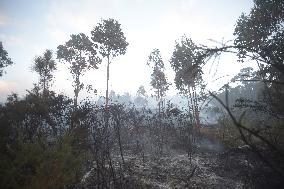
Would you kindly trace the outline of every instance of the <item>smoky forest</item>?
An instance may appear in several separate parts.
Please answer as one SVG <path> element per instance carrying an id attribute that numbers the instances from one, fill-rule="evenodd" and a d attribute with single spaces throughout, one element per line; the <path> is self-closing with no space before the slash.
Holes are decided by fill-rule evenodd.
<path id="1" fill-rule="evenodd" d="M 171 48 L 171 53 L 167 55 L 158 48 L 144 49 L 148 55 L 142 60 L 149 71 L 149 83 L 138 83 L 135 93 L 120 94 L 114 90 L 112 77 L 115 72 L 126 76 L 132 71 L 113 69 L 116 64 L 122 64 L 118 59 L 127 56 L 131 43 L 126 35 L 128 26 L 115 17 L 102 18 L 86 33 L 68 34 L 68 39 L 61 43 L 54 49 L 47 49 L 38 54 L 30 61 L 30 75 L 37 78 L 32 88 L 26 88 L 25 94 L 19 94 L 16 90 L 7 95 L 0 103 L 0 188 L 5 189 L 135 189 L 152 188 L 156 189 L 211 188 L 284 188 L 284 0 L 254 0 L 246 13 L 240 12 L 234 24 L 230 40 L 222 41 L 212 39 L 210 43 L 199 43 L 190 34 L 176 35 L 175 43 Z M 229 57 L 228 64 L 244 66 L 238 73 L 232 76 L 217 89 L 212 89 L 213 79 L 205 79 L 206 75 L 204 70 L 207 65 L 213 73 L 222 70 L 225 76 L 227 71 L 218 65 L 224 56 Z M 15 60 L 10 54 L 7 42 L 1 40 L 0 45 L 0 79 L 11 74 L 8 68 L 20 66 L 20 62 Z M 72 92 L 59 92 L 52 87 L 60 80 L 65 80 L 64 75 L 60 79 L 55 73 L 62 65 L 66 66 L 64 72 L 71 77 L 70 86 L 61 86 L 61 88 L 70 88 Z M 91 71 L 105 73 L 104 78 L 96 81 L 90 85 L 83 78 Z M 104 86 L 103 92 L 99 93 L 96 87 L 99 83 Z M 175 94 L 171 96 L 167 92 L 174 87 Z M 173 75 L 172 79 L 167 75 L 169 68 Z M 126 88 L 129 83 L 122 83 Z M 166 36 L 162 42 L 167 43 Z M 130 63 L 135 65 L 135 59 Z"/>

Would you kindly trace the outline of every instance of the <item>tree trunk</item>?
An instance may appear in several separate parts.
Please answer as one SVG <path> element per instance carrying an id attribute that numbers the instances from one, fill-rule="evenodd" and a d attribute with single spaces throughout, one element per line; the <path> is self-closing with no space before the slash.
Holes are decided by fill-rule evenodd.
<path id="1" fill-rule="evenodd" d="M 80 85 L 80 75 L 78 74 L 77 73 L 75 83 L 75 87 L 74 94 L 75 92 L 74 101 L 74 110 L 76 110 L 78 105 L 78 97 Z"/>
<path id="2" fill-rule="evenodd" d="M 163 132 L 161 120 L 161 100 L 160 91 L 158 88 L 158 120 L 160 121 L 158 121 L 160 133 L 159 150 L 161 154 L 163 151 Z"/>
<path id="3" fill-rule="evenodd" d="M 193 91 L 192 93 L 189 85 L 188 87 L 189 95 L 191 106 L 192 114 L 192 118 L 193 124 L 196 124 L 195 110 L 194 106 L 194 102 L 193 97 L 194 99 Z M 190 113 L 190 108 L 189 111 Z"/>
<path id="4" fill-rule="evenodd" d="M 107 109 L 109 98 L 109 69 L 110 65 L 109 54 L 107 57 L 108 62 L 107 63 L 107 81 L 106 96 L 106 100 L 105 105 L 107 111 Z"/>
<path id="5" fill-rule="evenodd" d="M 121 139 L 120 128 L 120 124 L 118 120 L 117 121 L 117 125 L 116 123 L 117 129 L 116 127 L 117 133 L 118 141 L 120 153 L 122 160 L 123 166 L 125 166 L 125 162 L 123 152 L 122 144 Z"/>
<path id="6" fill-rule="evenodd" d="M 194 103 L 195 113 L 196 123 L 197 131 L 199 132 L 200 127 L 200 123 L 199 110 L 198 102 L 197 97 L 195 84 L 194 83 L 193 88 Z"/>

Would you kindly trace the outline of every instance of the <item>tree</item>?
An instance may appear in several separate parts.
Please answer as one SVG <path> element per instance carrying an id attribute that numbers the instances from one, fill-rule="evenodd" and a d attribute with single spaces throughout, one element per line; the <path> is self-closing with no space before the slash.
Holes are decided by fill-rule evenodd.
<path id="1" fill-rule="evenodd" d="M 126 51 L 128 44 L 128 42 L 126 42 L 126 39 L 120 27 L 120 25 L 117 20 L 111 19 L 106 19 L 108 20 L 104 20 L 96 26 L 94 28 L 91 32 L 92 36 L 92 40 L 99 45 L 99 51 L 101 55 L 105 58 L 107 58 L 107 79 L 106 100 L 106 107 L 108 106 L 109 96 L 108 92 L 109 88 L 109 71 L 110 67 L 111 59 L 119 55 L 123 55 L 127 52 Z"/>
<path id="2" fill-rule="evenodd" d="M 223 53 L 232 53 L 238 55 L 239 61 L 243 63 L 245 58 L 256 62 L 259 68 L 258 75 L 261 81 L 265 82 L 266 88 L 264 91 L 264 96 L 272 111 L 283 116 L 284 108 L 282 101 L 284 100 L 284 56 L 283 52 L 284 46 L 284 28 L 283 24 L 284 16 L 284 2 L 279 0 L 266 0 L 268 1 L 255 0 L 254 5 L 249 14 L 242 14 L 237 21 L 234 33 L 236 38 L 233 40 L 233 44 L 222 44 L 222 46 L 209 47 L 205 46 L 200 47 L 203 51 L 201 57 L 203 59 L 219 56 Z"/>
<path id="3" fill-rule="evenodd" d="M 198 99 L 196 89 L 197 86 L 202 84 L 202 73 L 201 66 L 203 62 L 201 58 L 201 50 L 197 48 L 193 41 L 185 36 L 183 36 L 180 42 L 176 42 L 176 46 L 170 61 L 172 67 L 176 73 L 175 80 L 175 84 L 178 90 L 179 90 L 184 94 L 188 95 L 189 100 L 191 103 L 191 108 L 193 117 L 198 129 L 200 125 L 199 109 Z"/>
<path id="4" fill-rule="evenodd" d="M 0 77 L 2 76 L 4 71 L 2 69 L 14 63 L 12 61 L 8 56 L 8 53 L 7 52 L 3 47 L 2 42 L 0 42 Z"/>
<path id="5" fill-rule="evenodd" d="M 164 63 L 160 54 L 160 52 L 158 49 L 154 49 L 150 54 L 148 59 L 147 64 L 148 65 L 152 67 L 153 71 L 151 75 L 151 84 L 155 92 L 156 99 L 158 102 L 158 113 L 159 127 L 161 127 L 161 106 L 163 102 L 166 92 L 169 88 L 169 84 L 167 80 L 166 76 L 164 72 L 165 70 Z M 162 151 L 163 139 L 163 132 L 161 132 L 161 143 L 159 147 L 160 149 L 160 151 Z"/>
<path id="6" fill-rule="evenodd" d="M 145 89 L 143 85 L 141 85 L 137 91 L 136 97 L 137 96 L 134 101 L 134 103 L 142 107 L 145 107 L 148 103 L 147 99 L 145 98 L 147 98 L 147 94 Z"/>
<path id="7" fill-rule="evenodd" d="M 270 0 L 266 1 L 256 0 L 254 2 L 254 6 L 248 15 L 242 14 L 238 20 L 236 26 L 234 34 L 236 38 L 234 42 L 235 47 L 238 49 L 240 58 L 244 58 L 251 53 L 254 59 L 265 63 L 275 68 L 283 74 L 284 72 L 284 56 L 283 52 L 284 44 L 284 28 L 283 24 L 284 16 L 284 2 L 279 0 Z"/>
<path id="8" fill-rule="evenodd" d="M 284 27 L 283 23 L 284 17 L 284 2 L 279 0 L 254 0 L 254 5 L 249 14 L 242 14 L 238 20 L 235 29 L 234 35 L 236 37 L 232 44 L 221 44 L 222 46 L 209 47 L 205 46 L 200 47 L 203 51 L 201 57 L 203 60 L 226 53 L 236 54 L 239 58 L 239 62 L 244 62 L 245 59 L 256 62 L 259 68 L 257 72 L 258 81 L 264 82 L 264 98 L 269 106 L 274 115 L 278 113 L 278 119 L 269 120 L 269 123 L 254 124 L 255 128 L 251 129 L 249 124 L 241 123 L 246 112 L 246 108 L 243 112 L 239 119 L 232 113 L 228 103 L 224 103 L 217 96 L 212 93 L 211 94 L 225 109 L 239 132 L 242 140 L 246 144 L 257 154 L 260 159 L 282 178 L 284 174 L 283 162 L 278 160 L 283 159 L 284 155 L 282 146 L 276 143 L 267 133 L 273 132 L 273 129 L 277 129 L 278 125 L 273 122 L 279 121 L 279 125 L 283 125 L 283 113 L 284 108 L 283 104 L 284 84 L 284 55 L 283 51 L 284 47 Z M 253 102 L 240 99 L 237 105 L 244 108 L 251 107 L 259 107 L 259 101 Z M 228 91 L 226 91 L 226 101 L 228 101 Z"/>
<path id="9" fill-rule="evenodd" d="M 101 60 L 97 55 L 97 50 L 96 52 L 97 45 L 96 45 L 89 40 L 88 36 L 82 33 L 80 33 L 76 35 L 71 35 L 71 39 L 64 44 L 66 45 L 59 45 L 57 48 L 57 58 L 69 64 L 69 69 L 74 79 L 73 84 L 75 96 L 74 99 L 74 106 L 75 110 L 77 107 L 77 103 L 79 92 L 83 89 L 84 85 L 80 80 L 80 77 L 84 75 L 85 72 L 89 69 L 98 69 L 97 65 L 101 62 Z"/>
<path id="10" fill-rule="evenodd" d="M 159 49 L 154 49 L 150 54 L 148 58 L 147 64 L 149 67 L 150 65 L 153 70 L 152 74 L 151 75 L 151 85 L 155 91 L 156 95 L 156 98 L 158 102 L 159 110 L 160 112 L 160 104 L 163 98 L 164 98 L 169 87 L 169 82 L 168 84 L 166 76 L 164 72 L 165 70 L 164 63 L 160 54 L 160 53 Z"/>
<path id="11" fill-rule="evenodd" d="M 142 96 L 146 97 L 147 95 L 146 91 L 143 85 L 141 85 L 137 91 L 137 96 Z"/>
<path id="12" fill-rule="evenodd" d="M 37 56 L 34 60 L 34 64 L 32 68 L 33 70 L 39 74 L 40 78 L 40 84 L 43 89 L 43 93 L 44 93 L 49 90 L 47 89 L 50 87 L 50 83 L 53 78 L 53 72 L 57 69 L 56 66 L 55 60 L 53 58 L 53 54 L 51 50 L 46 50 L 42 56 Z"/>
<path id="13" fill-rule="evenodd" d="M 234 44 L 237 48 L 240 59 L 250 56 L 255 60 L 256 60 L 259 66 L 259 74 L 266 85 L 266 90 L 264 90 L 264 96 L 269 105 L 274 112 L 283 115 L 284 109 L 283 103 L 284 97 L 284 52 L 283 54 L 284 46 L 284 27 L 283 23 L 284 19 L 284 2 L 279 0 L 272 0 L 266 1 L 254 0 L 254 6 L 248 15 L 242 14 L 237 22 L 234 34 L 236 37 Z"/>

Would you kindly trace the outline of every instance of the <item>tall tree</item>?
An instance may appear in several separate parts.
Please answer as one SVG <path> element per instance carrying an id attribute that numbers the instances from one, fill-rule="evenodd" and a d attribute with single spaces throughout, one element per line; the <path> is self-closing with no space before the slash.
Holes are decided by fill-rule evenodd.
<path id="1" fill-rule="evenodd" d="M 170 62 L 172 67 L 176 73 L 175 79 L 175 83 L 178 90 L 189 97 L 189 101 L 191 105 L 192 114 L 197 127 L 200 127 L 199 111 L 198 96 L 197 98 L 196 86 L 202 84 L 202 78 L 201 76 L 202 72 L 201 67 L 202 61 L 201 56 L 201 52 L 196 46 L 191 39 L 187 38 L 188 37 L 183 36 L 180 42 L 177 42 L 172 56 Z"/>
<path id="2" fill-rule="evenodd" d="M 150 54 L 148 58 L 147 65 L 152 67 L 153 71 L 151 75 L 151 85 L 155 91 L 157 101 L 158 101 L 159 111 L 160 113 L 161 103 L 166 94 L 167 89 L 168 91 L 169 85 L 166 76 L 164 72 L 165 70 L 164 63 L 160 54 L 160 53 L 159 49 L 154 49 Z"/>
<path id="3" fill-rule="evenodd" d="M 237 22 L 234 34 L 236 37 L 234 44 L 238 51 L 238 54 L 241 59 L 251 56 L 255 60 L 256 60 L 259 66 L 259 75 L 266 84 L 266 90 L 264 90 L 264 96 L 272 111 L 283 116 L 284 108 L 283 102 L 284 98 L 284 24 L 283 26 L 284 18 L 284 2 L 279 0 L 269 0 L 267 1 L 255 0 L 254 5 L 249 14 L 242 14 Z"/>
<path id="4" fill-rule="evenodd" d="M 8 56 L 8 53 L 7 52 L 3 47 L 2 42 L 0 42 L 0 77 L 2 76 L 4 71 L 3 72 L 3 68 L 4 68 L 14 63 L 12 61 Z"/>
<path id="5" fill-rule="evenodd" d="M 266 100 L 272 111 L 283 116 L 284 108 L 282 101 L 284 100 L 284 55 L 283 51 L 284 47 L 284 27 L 283 23 L 284 19 L 284 2 L 280 0 L 254 0 L 254 5 L 249 14 L 242 14 L 237 21 L 234 33 L 235 37 L 236 37 L 232 44 L 226 43 L 221 46 L 211 47 L 201 47 L 204 51 L 201 57 L 205 58 L 216 57 L 223 53 L 232 53 L 237 54 L 240 62 L 245 62 L 242 60 L 247 59 L 255 61 L 259 67 L 258 77 L 266 84 L 266 90 L 264 91 Z"/>
<path id="6" fill-rule="evenodd" d="M 108 20 L 103 20 L 96 26 L 94 28 L 91 32 L 92 36 L 92 40 L 99 45 L 99 51 L 101 55 L 105 58 L 107 58 L 107 78 L 106 99 L 106 107 L 108 106 L 109 96 L 109 71 L 110 67 L 111 59 L 119 55 L 123 55 L 127 52 L 126 51 L 128 44 L 128 42 L 126 42 L 126 38 L 123 33 L 120 26 L 122 26 L 116 20 L 112 19 L 106 19 Z"/>
<path id="7" fill-rule="evenodd" d="M 33 70 L 39 74 L 40 80 L 40 85 L 42 88 L 44 93 L 48 90 L 51 84 L 51 80 L 53 79 L 53 72 L 57 69 L 56 66 L 55 60 L 53 58 L 53 54 L 51 50 L 46 50 L 43 54 L 42 56 L 37 56 L 34 60 L 34 64 L 32 68 Z"/>
<path id="8" fill-rule="evenodd" d="M 164 72 L 165 70 L 164 63 L 160 54 L 160 53 L 159 49 L 154 49 L 150 54 L 148 58 L 147 65 L 152 66 L 150 67 L 154 70 L 153 71 L 151 75 L 151 84 L 155 92 L 156 99 L 158 102 L 158 122 L 160 130 L 160 137 L 159 142 L 160 144 L 158 146 L 161 153 L 163 152 L 164 134 L 165 128 L 162 128 L 162 123 L 161 108 L 163 104 L 164 97 L 166 96 L 166 92 L 169 88 L 169 84 L 167 80 L 166 76 Z"/>
<path id="9" fill-rule="evenodd" d="M 73 84 L 75 97 L 74 98 L 74 106 L 76 110 L 78 103 L 78 101 L 77 103 L 79 92 L 83 89 L 84 85 L 80 80 L 80 79 L 88 69 L 98 69 L 97 65 L 101 62 L 101 60 L 97 55 L 97 50 L 96 52 L 97 45 L 94 44 L 85 34 L 81 33 L 80 33 L 76 35 L 71 35 L 71 39 L 64 44 L 66 45 L 59 45 L 57 48 L 57 58 L 62 61 L 68 64 L 69 65 L 69 69 L 74 79 Z"/>

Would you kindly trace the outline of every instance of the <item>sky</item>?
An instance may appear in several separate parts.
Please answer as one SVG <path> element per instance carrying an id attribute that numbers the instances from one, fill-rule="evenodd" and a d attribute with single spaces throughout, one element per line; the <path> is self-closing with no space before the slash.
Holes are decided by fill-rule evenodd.
<path id="1" fill-rule="evenodd" d="M 144 85 L 149 94 L 151 93 L 150 79 L 151 71 L 146 64 L 150 52 L 155 48 L 160 49 L 166 68 L 167 76 L 172 85 L 168 94 L 173 95 L 177 93 L 174 84 L 174 73 L 171 69 L 169 61 L 175 46 L 175 41 L 179 39 L 184 35 L 191 38 L 196 44 L 212 44 L 211 39 L 220 42 L 234 39 L 233 33 L 236 22 L 242 12 L 248 13 L 253 5 L 253 0 L 150 0 L 44 0 L 0 0 L 0 40 L 15 64 L 5 69 L 6 73 L 0 80 L 0 102 L 13 92 L 23 95 L 33 87 L 33 83 L 37 83 L 39 77 L 31 69 L 35 56 L 41 55 L 47 49 L 51 49 L 56 53 L 57 46 L 63 44 L 69 40 L 71 34 L 84 33 L 90 36 L 90 32 L 101 19 L 113 18 L 118 20 L 129 44 L 126 54 L 115 58 L 111 63 L 110 72 L 110 89 L 120 94 L 127 92 L 134 96 L 140 85 Z M 243 66 L 233 57 L 229 55 L 221 57 L 219 65 L 215 64 L 211 70 L 209 64 L 205 69 L 205 81 L 210 89 L 216 89 L 237 72 Z M 58 62 L 58 69 L 55 73 L 55 79 L 52 89 L 59 93 L 64 93 L 73 98 L 72 77 L 64 63 Z M 104 60 L 97 70 L 88 71 L 81 80 L 86 84 L 92 84 L 98 91 L 98 96 L 105 94 L 106 82 L 106 63 Z M 222 80 L 214 81 L 217 77 L 228 76 Z M 84 90 L 79 97 L 83 98 L 87 95 Z M 215 73 L 216 68 L 220 69 Z"/>

